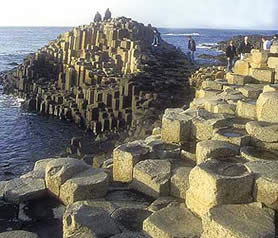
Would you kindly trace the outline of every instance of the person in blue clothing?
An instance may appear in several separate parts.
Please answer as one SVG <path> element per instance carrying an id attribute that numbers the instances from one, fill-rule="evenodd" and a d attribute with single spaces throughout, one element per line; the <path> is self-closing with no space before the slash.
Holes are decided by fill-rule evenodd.
<path id="1" fill-rule="evenodd" d="M 196 45 L 195 40 L 191 37 L 193 36 L 189 36 L 188 46 L 189 54 L 188 52 L 189 58 L 189 60 L 191 64 L 195 64 L 195 55 L 194 57 L 196 50 Z"/>

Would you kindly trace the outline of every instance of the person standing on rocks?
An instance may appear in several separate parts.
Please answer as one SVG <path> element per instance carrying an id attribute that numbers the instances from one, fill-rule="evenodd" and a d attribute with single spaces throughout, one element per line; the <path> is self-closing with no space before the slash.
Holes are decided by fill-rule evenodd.
<path id="1" fill-rule="evenodd" d="M 267 51 L 270 50 L 271 45 L 271 41 L 266 39 L 265 37 L 262 38 L 263 46 L 263 50 Z"/>
<path id="2" fill-rule="evenodd" d="M 102 17 L 100 13 L 98 12 L 97 12 L 94 18 L 94 22 L 101 22 L 102 21 Z"/>
<path id="3" fill-rule="evenodd" d="M 156 30 L 158 29 L 154 29 L 153 32 L 154 33 L 152 45 L 152 50 L 154 51 L 156 47 L 158 47 L 160 44 L 161 38 L 160 33 Z"/>
<path id="4" fill-rule="evenodd" d="M 245 54 L 250 53 L 252 48 L 252 47 L 249 41 L 248 40 L 248 36 L 245 36 L 244 39 L 243 43 L 242 41 L 241 43 L 238 50 L 240 55 L 240 59 L 243 60 L 245 56 Z"/>
<path id="5" fill-rule="evenodd" d="M 194 64 L 195 62 L 194 57 L 195 59 L 194 55 L 196 50 L 196 45 L 195 40 L 191 37 L 193 36 L 189 36 L 188 46 L 189 52 L 189 60 L 191 64 Z"/>
<path id="6" fill-rule="evenodd" d="M 111 18 L 112 15 L 110 10 L 109 9 L 108 7 L 105 13 L 104 20 L 103 18 L 104 22 L 106 20 L 112 19 Z"/>
<path id="7" fill-rule="evenodd" d="M 234 64 L 236 56 L 236 48 L 233 43 L 233 41 L 230 41 L 230 43 L 226 49 L 227 65 L 227 72 L 230 72 Z"/>
<path id="8" fill-rule="evenodd" d="M 278 34 L 274 35 L 272 40 L 271 41 L 271 46 L 275 46 L 273 45 L 278 46 L 278 35 L 276 35 Z"/>

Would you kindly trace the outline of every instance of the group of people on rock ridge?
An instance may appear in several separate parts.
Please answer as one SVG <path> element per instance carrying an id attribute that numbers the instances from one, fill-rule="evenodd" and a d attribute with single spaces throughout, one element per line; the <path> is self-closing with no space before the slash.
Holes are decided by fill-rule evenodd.
<path id="1" fill-rule="evenodd" d="M 227 71 L 229 72 L 231 71 L 234 64 L 239 54 L 239 56 L 241 60 L 244 59 L 245 55 L 251 52 L 251 51 L 253 47 L 248 40 L 248 36 L 245 36 L 243 41 L 242 41 L 237 50 L 232 40 L 230 42 L 226 49 L 227 65 Z M 278 46 L 278 35 L 275 35 L 272 40 L 269 40 L 264 37 L 262 39 L 262 49 L 265 51 L 269 51 L 271 46 L 275 44 L 277 44 Z"/>
<path id="2" fill-rule="evenodd" d="M 107 20 L 111 19 L 112 15 L 111 10 L 110 12 L 109 7 L 106 11 L 103 19 L 104 21 Z M 102 17 L 100 13 L 97 11 L 97 13 L 96 13 L 94 18 L 94 22 L 100 22 L 102 21 Z"/>

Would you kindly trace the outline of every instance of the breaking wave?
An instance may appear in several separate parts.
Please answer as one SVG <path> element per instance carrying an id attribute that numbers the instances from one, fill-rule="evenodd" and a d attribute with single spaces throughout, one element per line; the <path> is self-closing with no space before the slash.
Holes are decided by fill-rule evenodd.
<path id="1" fill-rule="evenodd" d="M 198 37 L 201 35 L 198 33 L 166 33 L 162 35 L 171 36 L 194 36 Z"/>

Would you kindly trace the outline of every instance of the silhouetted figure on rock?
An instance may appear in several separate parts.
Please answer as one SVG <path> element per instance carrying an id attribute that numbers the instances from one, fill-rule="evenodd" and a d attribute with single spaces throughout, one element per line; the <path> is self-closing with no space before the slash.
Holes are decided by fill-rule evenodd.
<path id="1" fill-rule="evenodd" d="M 109 9 L 108 7 L 105 13 L 104 19 L 102 20 L 107 20 L 111 19 L 111 17 L 112 15 L 110 10 Z"/>
<path id="2" fill-rule="evenodd" d="M 102 21 L 102 17 L 100 13 L 98 12 L 97 12 L 94 18 L 94 22 L 98 22 Z"/>

